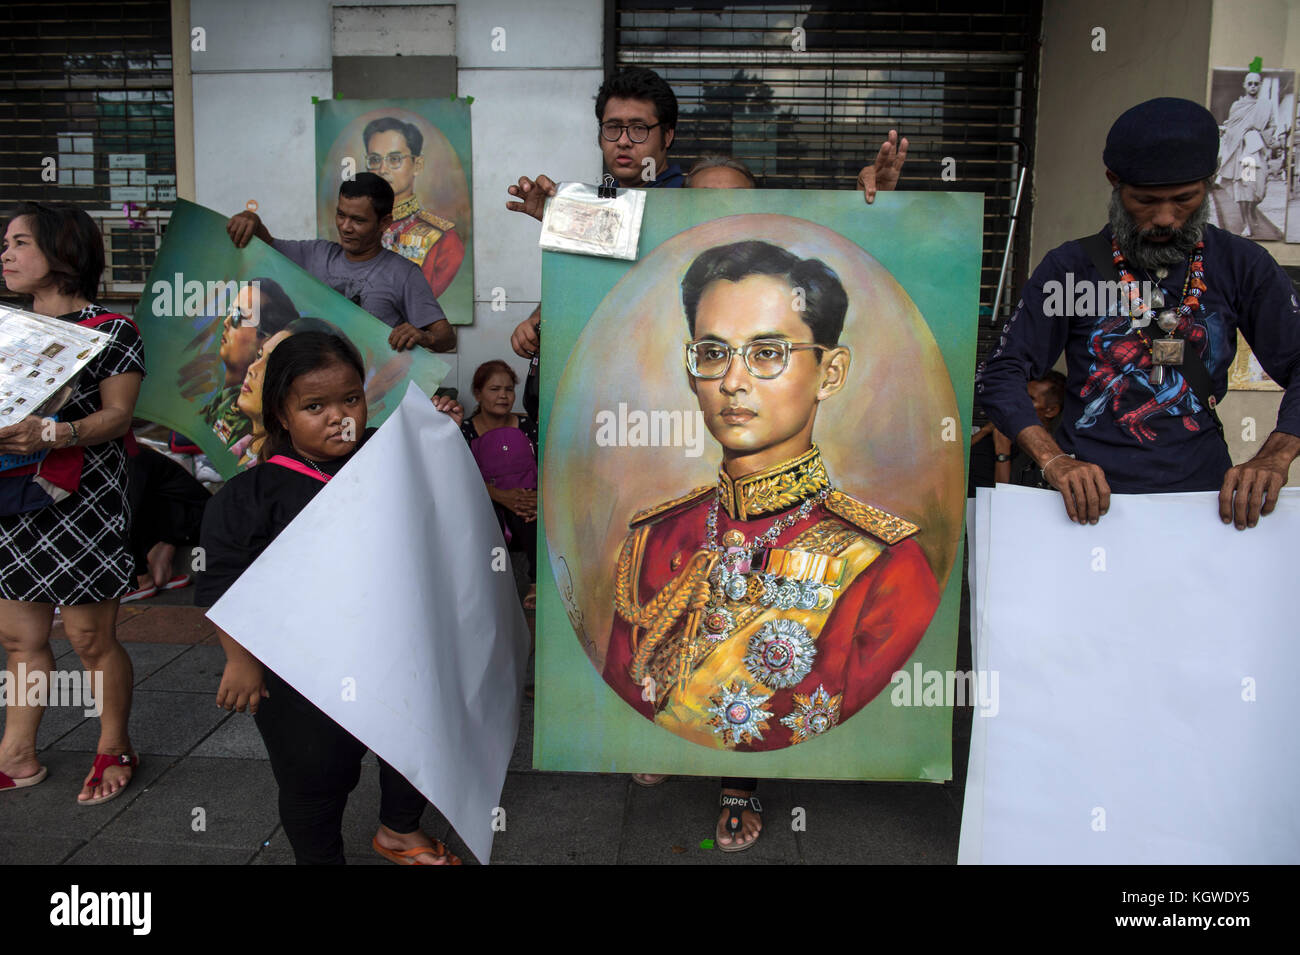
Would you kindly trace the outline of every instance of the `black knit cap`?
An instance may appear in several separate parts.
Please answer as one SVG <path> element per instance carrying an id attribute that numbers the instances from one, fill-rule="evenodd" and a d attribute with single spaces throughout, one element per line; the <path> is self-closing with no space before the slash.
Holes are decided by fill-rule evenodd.
<path id="1" fill-rule="evenodd" d="M 1182 98 L 1162 97 L 1144 102 L 1127 110 L 1115 122 L 1108 133 L 1102 161 L 1123 183 L 1134 186 L 1165 186 L 1201 181 L 1216 171 L 1219 140 L 1217 123 L 1210 112 L 1200 104 Z"/>

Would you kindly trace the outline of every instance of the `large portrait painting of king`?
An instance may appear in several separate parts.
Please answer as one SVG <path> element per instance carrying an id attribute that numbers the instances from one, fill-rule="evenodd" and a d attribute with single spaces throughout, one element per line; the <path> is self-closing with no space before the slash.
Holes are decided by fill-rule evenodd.
<path id="1" fill-rule="evenodd" d="M 552 579 L 539 582 L 539 684 L 535 762 L 540 768 L 702 773 L 847 778 L 946 778 L 950 771 L 951 700 L 930 705 L 894 690 L 909 667 L 950 674 L 954 668 L 958 582 L 979 271 L 979 197 L 894 193 L 867 207 L 851 193 L 701 191 L 674 196 L 650 194 L 636 263 L 548 252 L 544 263 L 541 564 Z"/>

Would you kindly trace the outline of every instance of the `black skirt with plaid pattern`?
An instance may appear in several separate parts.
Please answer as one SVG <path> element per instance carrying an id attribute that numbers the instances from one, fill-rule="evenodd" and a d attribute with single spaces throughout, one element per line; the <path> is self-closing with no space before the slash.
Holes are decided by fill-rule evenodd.
<path id="1" fill-rule="evenodd" d="M 121 596 L 128 591 L 134 563 L 128 544 L 130 514 L 126 491 L 127 473 L 123 440 L 117 439 L 86 448 L 79 490 L 58 503 L 25 514 L 0 516 L 0 599 L 71 605 L 94 603 Z M 103 379 L 130 372 L 144 373 L 143 344 L 134 326 L 126 320 L 113 320 L 97 328 L 112 335 L 112 341 L 80 374 L 72 396 L 60 413 L 60 420 L 79 420 L 102 409 L 98 386 Z M 109 311 L 93 305 L 59 318 L 75 322 Z"/>

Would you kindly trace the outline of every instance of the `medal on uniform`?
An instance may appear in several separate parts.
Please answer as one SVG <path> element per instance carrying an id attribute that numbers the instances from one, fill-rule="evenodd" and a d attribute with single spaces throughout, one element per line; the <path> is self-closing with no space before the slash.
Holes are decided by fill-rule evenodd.
<path id="1" fill-rule="evenodd" d="M 806 627 L 794 620 L 779 619 L 766 622 L 750 637 L 744 662 L 748 670 L 761 683 L 776 690 L 795 686 L 811 672 L 816 653 L 815 641 Z"/>
<path id="2" fill-rule="evenodd" d="M 796 607 L 801 610 L 808 611 L 815 609 L 819 602 L 819 595 L 820 583 L 815 580 L 806 580 L 799 583 L 800 591 L 795 603 Z"/>
<path id="3" fill-rule="evenodd" d="M 769 728 L 768 721 L 773 715 L 763 706 L 771 697 L 758 692 L 747 684 L 739 684 L 732 681 L 709 698 L 712 704 L 707 711 L 710 715 L 709 723 L 716 735 L 720 736 L 724 745 L 746 744 L 763 739 L 762 731 Z"/>
<path id="4" fill-rule="evenodd" d="M 791 744 L 799 743 L 824 732 L 839 723 L 842 694 L 831 695 L 820 684 L 811 696 L 806 696 L 797 693 L 793 694 L 795 709 L 788 715 L 779 721 L 791 730 Z"/>
<path id="5" fill-rule="evenodd" d="M 731 631 L 735 624 L 735 619 L 730 610 L 719 606 L 705 607 L 704 615 L 701 622 L 703 627 L 705 639 L 712 643 L 720 642 L 730 636 Z"/>

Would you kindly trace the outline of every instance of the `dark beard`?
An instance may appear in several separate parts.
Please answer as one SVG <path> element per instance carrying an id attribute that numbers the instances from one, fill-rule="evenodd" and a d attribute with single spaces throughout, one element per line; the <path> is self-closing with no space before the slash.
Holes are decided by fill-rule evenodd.
<path id="1" fill-rule="evenodd" d="M 1146 230 L 1145 236 L 1170 235 L 1170 240 L 1163 242 L 1154 242 L 1145 237 L 1123 205 L 1120 196 L 1120 186 L 1112 190 L 1109 209 L 1109 220 L 1112 231 L 1126 260 L 1130 265 L 1150 270 L 1177 265 L 1187 259 L 1203 236 L 1210 212 L 1210 199 L 1208 190 L 1202 203 L 1181 228 L 1153 228 Z"/>

